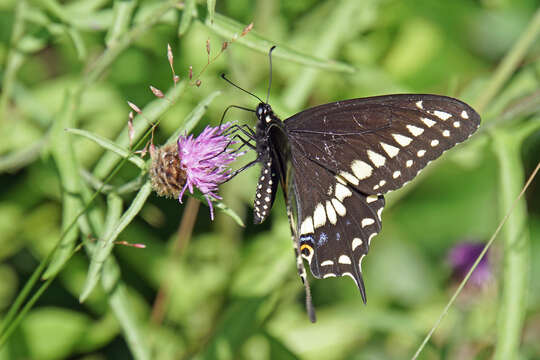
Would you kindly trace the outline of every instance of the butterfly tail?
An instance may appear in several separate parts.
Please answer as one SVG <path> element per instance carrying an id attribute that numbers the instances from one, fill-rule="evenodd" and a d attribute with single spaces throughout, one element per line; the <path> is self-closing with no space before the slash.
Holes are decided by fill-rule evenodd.
<path id="1" fill-rule="evenodd" d="M 292 238 L 294 245 L 294 251 L 296 259 L 298 275 L 299 275 L 305 288 L 305 292 L 306 310 L 311 322 L 314 323 L 316 322 L 316 316 L 314 307 L 312 303 L 312 299 L 310 287 L 305 268 L 302 258 L 298 249 L 298 242 L 293 232 Z"/>

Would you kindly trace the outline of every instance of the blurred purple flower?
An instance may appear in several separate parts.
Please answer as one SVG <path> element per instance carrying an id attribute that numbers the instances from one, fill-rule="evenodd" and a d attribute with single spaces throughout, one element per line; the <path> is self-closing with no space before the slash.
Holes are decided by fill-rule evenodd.
<path id="1" fill-rule="evenodd" d="M 453 247 L 450 251 L 448 258 L 453 270 L 452 276 L 458 281 L 462 281 L 484 248 L 485 244 L 481 243 L 463 242 Z M 488 260 L 489 250 L 479 263 L 469 279 L 470 283 L 476 286 L 481 286 L 487 283 L 492 278 L 492 272 Z"/>
<path id="2" fill-rule="evenodd" d="M 228 123 L 218 127 L 207 126 L 199 136 L 187 135 L 178 137 L 177 144 L 169 144 L 151 151 L 152 163 L 150 170 L 150 178 L 154 189 L 160 196 L 175 197 L 182 203 L 182 198 L 186 188 L 193 194 L 194 188 L 198 188 L 206 198 L 209 206 L 212 220 L 215 219 L 211 199 L 221 199 L 217 193 L 219 185 L 228 180 L 231 174 L 229 164 L 244 153 L 228 147 L 236 142 L 232 140 L 231 134 L 225 134 L 232 124 Z"/>
<path id="3" fill-rule="evenodd" d="M 227 180 L 231 174 L 229 164 L 244 153 L 228 149 L 228 146 L 235 143 L 225 132 L 232 125 L 228 123 L 218 127 L 213 127 L 207 126 L 198 137 L 188 136 L 180 136 L 177 141 L 178 157 L 180 161 L 180 167 L 185 171 L 186 181 L 178 197 L 180 203 L 186 188 L 193 194 L 193 187 L 198 188 L 206 198 L 211 211 L 211 219 L 214 220 L 213 209 L 211 198 L 220 200 L 221 198 L 217 193 L 219 185 Z"/>

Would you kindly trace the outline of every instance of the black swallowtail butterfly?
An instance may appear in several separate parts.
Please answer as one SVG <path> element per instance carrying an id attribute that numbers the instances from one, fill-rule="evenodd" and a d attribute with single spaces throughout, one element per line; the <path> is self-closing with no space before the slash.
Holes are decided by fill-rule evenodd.
<path id="1" fill-rule="evenodd" d="M 313 276 L 317 278 L 348 276 L 354 280 L 365 304 L 366 296 L 362 275 L 362 260 L 369 250 L 371 240 L 381 229 L 381 215 L 385 202 L 383 194 L 401 187 L 412 179 L 428 164 L 447 150 L 471 136 L 479 127 L 480 117 L 470 106 L 456 99 L 444 96 L 420 94 L 397 94 L 340 101 L 309 108 L 281 122 L 267 102 L 261 100 L 255 111 L 258 120 L 256 129 L 236 126 L 248 139 L 241 138 L 245 144 L 258 152 L 256 160 L 236 171 L 234 175 L 257 162 L 262 164 L 254 201 L 254 223 L 262 223 L 269 215 L 279 183 L 285 196 L 299 274 L 306 287 L 306 299 L 311 320 L 315 321 L 303 259 L 308 261 Z M 270 81 L 271 77 L 271 48 L 270 53 Z"/>

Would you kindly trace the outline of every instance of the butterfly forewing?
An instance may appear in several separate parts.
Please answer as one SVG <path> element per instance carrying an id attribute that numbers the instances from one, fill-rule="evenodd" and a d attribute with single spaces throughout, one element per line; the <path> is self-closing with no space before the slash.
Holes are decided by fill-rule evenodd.
<path id="1" fill-rule="evenodd" d="M 465 103 L 449 97 L 430 95 L 414 95 L 402 94 L 349 100 L 318 106 L 299 113 L 284 121 L 289 136 L 292 152 L 302 154 L 306 161 L 318 164 L 332 172 L 364 194 L 383 194 L 390 190 L 396 189 L 412 179 L 428 163 L 456 144 L 465 140 L 478 128 L 480 119 L 477 113 Z"/>

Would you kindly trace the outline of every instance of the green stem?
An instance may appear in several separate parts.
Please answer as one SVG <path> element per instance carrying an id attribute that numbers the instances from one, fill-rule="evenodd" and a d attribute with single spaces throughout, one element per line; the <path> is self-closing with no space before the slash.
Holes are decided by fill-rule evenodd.
<path id="1" fill-rule="evenodd" d="M 519 347 L 526 306 L 527 288 L 529 273 L 529 261 L 530 255 L 529 236 L 527 228 L 527 219 L 526 200 L 521 200 L 508 220 L 501 233 L 504 244 L 503 256 L 502 291 L 500 309 L 498 313 L 497 340 L 494 359 L 519 359 Z M 504 129 L 493 132 L 493 147 L 499 163 L 499 176 L 500 180 L 499 191 L 501 195 L 499 207 L 502 213 L 510 206 L 522 187 L 524 179 L 524 172 L 521 159 L 521 139 Z"/>
<path id="2" fill-rule="evenodd" d="M 54 254 L 63 240 L 82 215 L 87 212 L 93 202 L 100 192 L 97 190 L 83 208 L 64 229 L 58 241 L 48 255 L 41 262 L 23 288 L 10 308 L 4 320 L 0 329 L 1 338 L 0 347 L 5 343 L 16 326 L 22 319 L 24 315 L 38 299 L 50 282 L 56 278 L 59 270 L 54 272 L 33 296 L 31 300 L 23 308 L 28 310 L 19 311 L 34 285 L 36 284 L 45 268 L 50 262 Z M 171 1 L 159 8 L 149 17 L 151 20 L 142 25 L 136 27 L 126 35 L 125 39 L 116 46 L 108 49 L 90 72 L 85 81 L 75 92 L 71 94 L 69 104 L 78 104 L 78 100 L 87 86 L 97 79 L 105 70 L 108 65 L 120 54 L 121 50 L 125 49 L 128 45 L 149 28 L 149 24 L 153 24 L 166 12 L 165 5 L 170 9 L 174 6 L 175 2 Z M 104 181 L 104 185 L 108 183 L 117 172 L 122 167 L 126 160 L 124 158 L 108 175 Z M 73 124 L 73 119 L 66 117 L 63 122 Z M 70 111 L 70 116 L 75 117 L 76 107 Z M 63 136 L 69 136 L 67 133 Z"/>
<path id="3" fill-rule="evenodd" d="M 140 211 L 146 200 L 151 193 L 152 189 L 150 182 L 146 182 L 135 197 L 130 206 L 118 221 L 114 225 L 107 227 L 109 231 L 104 233 L 103 237 L 92 257 L 87 276 L 82 292 L 79 298 L 79 302 L 84 302 L 94 288 L 100 278 L 104 264 L 113 249 L 114 243 L 118 236 Z"/>
<path id="4" fill-rule="evenodd" d="M 475 107 L 479 112 L 483 112 L 486 107 L 502 86 L 515 70 L 518 64 L 525 55 L 527 50 L 537 36 L 540 30 L 540 7 L 536 12 L 524 33 L 520 37 L 518 41 L 505 57 L 496 70 L 489 83 L 486 90 L 480 97 L 477 102 Z M 468 279 L 495 239 L 495 238 L 521 198 L 523 194 L 538 171 L 540 167 L 540 162 L 534 171 L 509 210 L 501 221 L 495 232 L 486 245 L 467 275 L 449 301 L 411 359 L 416 359 L 423 349 L 448 312 L 457 297 L 461 292 Z M 499 335 L 499 339 L 502 343 L 497 346 L 497 350 L 499 354 L 506 354 L 511 352 L 515 343 L 511 327 L 516 326 L 515 322 L 509 322 L 507 317 L 504 321 L 500 317 L 501 325 L 501 329 Z M 504 299 L 505 305 L 510 306 L 515 305 L 515 298 L 510 298 L 511 294 L 508 294 L 508 299 Z M 507 330 L 512 339 L 505 340 L 500 338 Z M 516 308 L 509 309 L 505 314 L 515 313 Z M 508 200 L 505 196 L 504 202 L 505 206 L 504 210 L 508 208 Z M 517 158 L 516 164 L 521 164 L 521 159 Z M 519 266 L 510 260 L 511 266 Z M 520 176 L 524 173 L 521 169 Z M 508 270 L 515 276 L 512 270 Z M 506 176 L 503 171 L 502 176 Z M 511 279 L 510 274 L 507 279 Z M 523 320 L 515 319 L 519 322 Z M 524 294 L 518 294 L 519 297 Z M 511 165 L 507 163 L 503 165 Z"/>
<path id="5" fill-rule="evenodd" d="M 534 15 L 526 30 L 520 37 L 513 47 L 502 60 L 495 73 L 491 78 L 485 90 L 480 96 L 475 105 L 476 110 L 480 113 L 482 113 L 490 102 L 497 94 L 500 89 L 513 73 L 527 52 L 529 48 L 534 42 L 540 32 L 540 7 Z"/>
<path id="6" fill-rule="evenodd" d="M 25 316 L 35 303 L 50 285 L 55 278 L 50 278 L 42 284 L 25 305 L 20 312 L 16 313 L 16 312 L 22 303 L 22 301 L 17 308 L 13 306 L 10 309 L 10 314 L 15 308 L 16 317 L 8 320 L 9 315 L 5 319 L 2 330 L 0 333 L 0 350 L 6 342 Z M 25 284 L 25 288 L 30 285 L 29 291 L 36 281 L 35 275 L 39 276 L 40 273 L 44 268 L 47 263 L 43 261 L 33 274 L 31 279 Z M 72 251 L 70 255 L 71 257 L 80 249 L 81 245 L 80 245 Z M 17 301 L 24 300 L 24 297 L 18 296 Z M 50 252 L 49 256 L 54 252 Z M 23 291 L 20 293 L 24 293 L 24 289 Z"/>
<path id="7" fill-rule="evenodd" d="M 540 162 L 539 162 L 525 184 L 517 197 L 513 200 L 512 204 L 504 217 L 501 221 L 493 234 L 484 247 L 467 274 L 461 282 L 449 301 L 441 313 L 439 317 L 416 351 L 412 358 L 413 360 L 417 359 L 423 349 L 433 334 L 440 325 L 443 319 L 445 318 L 453 304 L 476 268 L 485 255 L 500 232 L 506 222 L 520 202 L 524 194 L 540 169 Z"/>
<path id="8" fill-rule="evenodd" d="M 24 31 L 24 18 L 27 7 L 26 1 L 19 1 L 16 7 L 14 23 L 10 43 L 10 50 L 7 57 L 2 85 L 2 90 L 0 93 L 0 119 L 7 119 L 7 105 L 14 83 L 17 71 L 22 64 L 25 58 L 24 54 L 18 49 L 17 44 L 23 35 Z"/>
<path id="9" fill-rule="evenodd" d="M 159 7 L 142 23 L 138 25 L 116 41 L 113 46 L 108 48 L 93 65 L 90 71 L 83 81 L 81 87 L 82 92 L 88 86 L 94 83 L 109 67 L 113 61 L 137 39 L 159 21 L 163 15 L 176 6 L 177 0 L 172 1 L 166 1 Z"/>
<path id="10" fill-rule="evenodd" d="M 371 2 L 363 2 L 355 0 L 343 0 L 337 3 L 333 10 L 329 15 L 324 29 L 321 33 L 320 39 L 316 43 L 316 50 L 314 51 L 318 57 L 327 58 L 333 58 L 344 43 L 351 38 L 351 28 L 358 32 L 368 27 L 375 18 L 371 15 L 373 11 Z M 321 70 L 315 67 L 304 67 L 291 83 L 291 85 L 283 92 L 282 97 L 284 104 L 290 109 L 298 109 L 307 99 L 313 87 L 316 83 Z M 356 14 L 362 14 L 358 18 Z"/>

